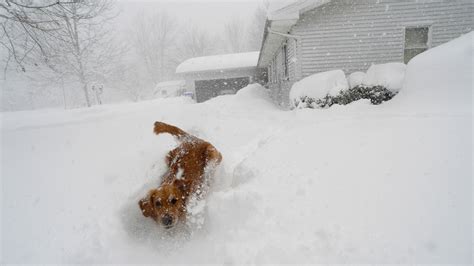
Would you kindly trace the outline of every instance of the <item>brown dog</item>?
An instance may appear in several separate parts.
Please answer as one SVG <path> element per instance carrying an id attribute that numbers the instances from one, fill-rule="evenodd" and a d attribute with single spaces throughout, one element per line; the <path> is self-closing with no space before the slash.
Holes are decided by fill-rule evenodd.
<path id="1" fill-rule="evenodd" d="M 174 126 L 159 122 L 155 122 L 154 127 L 154 134 L 168 133 L 177 138 L 180 143 L 177 148 L 170 151 L 166 157 L 166 163 L 168 166 L 168 170 L 164 175 L 161 184 L 157 189 L 153 189 L 148 192 L 147 196 L 139 201 L 139 205 L 145 217 L 150 217 L 163 226 L 168 229 L 174 226 L 180 221 L 184 221 L 186 217 L 186 206 L 191 196 L 194 195 L 199 198 L 204 197 L 209 186 L 210 177 L 214 174 L 215 167 L 221 162 L 222 158 L 221 154 L 210 143 L 193 136 Z"/>

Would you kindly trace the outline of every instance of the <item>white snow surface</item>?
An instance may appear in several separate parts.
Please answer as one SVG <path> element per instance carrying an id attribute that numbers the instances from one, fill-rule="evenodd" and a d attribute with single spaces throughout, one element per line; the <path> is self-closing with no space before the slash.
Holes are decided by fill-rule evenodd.
<path id="1" fill-rule="evenodd" d="M 405 76 L 406 66 L 404 63 L 387 63 L 383 64 L 373 65 L 368 69 L 366 74 L 366 78 L 363 82 L 364 85 L 373 86 L 379 85 L 384 87 L 394 92 L 398 92 L 402 87 L 404 80 Z"/>
<path id="2" fill-rule="evenodd" d="M 408 65 L 407 81 L 401 93 L 388 104 L 374 106 L 366 101 L 324 109 L 280 110 L 271 103 L 265 89 L 254 84 L 233 95 L 221 96 L 199 105 L 186 98 L 161 99 L 133 104 L 120 104 L 73 110 L 50 110 L 2 113 L 2 263 L 151 263 L 156 264 L 185 263 L 250 264 L 277 263 L 472 263 L 472 112 L 458 113 L 458 104 L 467 104 L 463 92 L 472 91 L 469 75 L 472 47 L 471 34 L 416 58 Z M 176 143 L 170 135 L 156 136 L 151 132 L 155 120 L 172 123 L 214 144 L 224 158 L 208 198 L 202 202 L 193 202 L 190 208 L 192 227 L 184 231 L 165 232 L 140 213 L 137 202 L 148 190 L 158 185 L 160 175 L 165 172 L 164 156 Z M 457 79 L 444 82 L 440 73 L 454 71 Z M 437 62 L 438 66 L 432 66 L 415 75 L 425 64 Z M 446 102 L 446 91 L 454 91 Z M 444 106 L 436 110 L 431 106 Z"/>
<path id="3" fill-rule="evenodd" d="M 176 73 L 202 72 L 205 71 L 217 71 L 233 69 L 242 68 L 255 68 L 257 65 L 259 54 L 258 50 L 255 52 L 251 52 L 230 54 L 226 54 L 210 56 L 191 58 L 186 60 L 177 66 Z"/>
<path id="4" fill-rule="evenodd" d="M 322 72 L 314 74 L 304 78 L 299 81 L 294 83 L 290 91 L 289 97 L 292 104 L 299 101 L 301 97 L 306 96 L 315 99 L 322 99 L 327 95 L 336 96 L 341 91 L 349 89 L 349 85 L 344 73 L 342 70 L 331 70 L 333 71 Z"/>
<path id="5" fill-rule="evenodd" d="M 363 85 L 367 77 L 366 73 L 362 72 L 352 72 L 348 77 L 348 81 L 351 89 L 352 88 L 353 88 L 360 85 Z"/>

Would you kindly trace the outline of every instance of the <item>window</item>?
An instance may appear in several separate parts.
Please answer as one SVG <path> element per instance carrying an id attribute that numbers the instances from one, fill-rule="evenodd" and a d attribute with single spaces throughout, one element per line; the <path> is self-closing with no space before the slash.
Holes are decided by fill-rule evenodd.
<path id="1" fill-rule="evenodd" d="M 287 44 L 284 44 L 282 48 L 282 57 L 283 75 L 284 75 L 283 78 L 286 79 L 288 78 L 288 63 L 287 56 L 288 58 L 287 48 Z"/>
<path id="2" fill-rule="evenodd" d="M 405 29 L 405 43 L 404 58 L 404 62 L 407 63 L 414 57 L 419 54 L 425 51 L 429 48 L 429 27 L 426 26 L 422 27 L 410 27 Z"/>
<path id="3" fill-rule="evenodd" d="M 277 72 L 276 64 L 276 60 L 275 57 L 272 61 L 272 77 L 273 83 L 276 83 L 278 81 Z"/>

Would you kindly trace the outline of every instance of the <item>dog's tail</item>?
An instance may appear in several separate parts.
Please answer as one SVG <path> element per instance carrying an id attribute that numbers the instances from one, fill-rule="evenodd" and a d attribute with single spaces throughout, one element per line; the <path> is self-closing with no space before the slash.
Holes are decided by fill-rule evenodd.
<path id="1" fill-rule="evenodd" d="M 157 121 L 154 124 L 154 133 L 158 135 L 163 133 L 167 133 L 172 135 L 179 139 L 180 139 L 191 136 L 189 134 L 177 127 L 164 123 Z"/>

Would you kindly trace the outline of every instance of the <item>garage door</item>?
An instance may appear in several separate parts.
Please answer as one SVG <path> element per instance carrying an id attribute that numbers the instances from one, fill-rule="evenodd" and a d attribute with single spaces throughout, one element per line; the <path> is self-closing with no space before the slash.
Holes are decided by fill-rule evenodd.
<path id="1" fill-rule="evenodd" d="M 228 94 L 233 94 L 242 88 L 249 84 L 249 77 L 243 77 L 239 78 L 220 79 L 210 80 L 203 80 L 195 81 L 196 97 L 196 102 L 203 102 L 219 95 Z"/>

